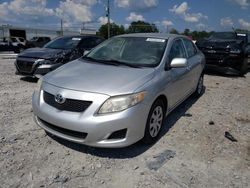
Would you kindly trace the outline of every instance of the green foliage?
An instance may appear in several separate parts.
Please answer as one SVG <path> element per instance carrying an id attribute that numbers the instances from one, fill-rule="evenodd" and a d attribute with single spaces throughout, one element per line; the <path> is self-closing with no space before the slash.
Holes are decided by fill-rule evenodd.
<path id="1" fill-rule="evenodd" d="M 179 34 L 179 32 L 174 28 L 173 27 L 170 31 L 171 34 Z"/>
<path id="2" fill-rule="evenodd" d="M 148 23 L 148 22 L 141 21 L 137 21 L 131 23 L 127 30 L 126 31 L 123 25 L 118 25 L 114 23 L 111 24 L 110 29 L 110 33 L 111 37 L 114 36 L 123 34 L 128 33 L 155 33 L 159 32 L 159 31 L 155 24 Z M 182 32 L 184 33 L 177 32 L 179 31 L 174 28 L 173 27 L 170 31 L 171 34 L 180 34 L 185 35 L 191 37 L 195 40 L 196 40 L 208 37 L 215 31 L 208 32 L 206 31 L 191 31 L 191 30 L 187 28 Z M 108 24 L 104 24 L 106 25 L 102 25 L 99 29 L 98 35 L 99 35 L 105 38 L 108 38 Z M 235 31 L 239 32 L 243 32 L 247 33 L 249 32 L 248 30 L 240 29 L 236 29 Z"/>
<path id="3" fill-rule="evenodd" d="M 235 29 L 236 32 L 249 33 L 250 31 L 249 31 L 245 29 Z"/>
<path id="4" fill-rule="evenodd" d="M 120 26 L 114 23 L 110 24 L 110 34 L 111 38 L 113 36 L 120 35 L 125 33 L 125 29 L 123 25 L 120 25 Z M 99 28 L 98 35 L 103 37 L 107 39 L 108 37 L 108 24 L 104 24 L 106 25 L 103 25 Z"/>
<path id="5" fill-rule="evenodd" d="M 190 29 L 185 29 L 183 33 L 180 34 L 185 35 L 191 37 L 195 40 L 208 37 L 214 32 L 212 31 L 213 32 L 201 31 L 190 31 Z"/>
<path id="6" fill-rule="evenodd" d="M 159 31 L 155 24 L 151 24 L 147 22 L 141 21 L 135 21 L 137 22 L 132 22 L 126 32 L 129 33 L 158 33 Z"/>

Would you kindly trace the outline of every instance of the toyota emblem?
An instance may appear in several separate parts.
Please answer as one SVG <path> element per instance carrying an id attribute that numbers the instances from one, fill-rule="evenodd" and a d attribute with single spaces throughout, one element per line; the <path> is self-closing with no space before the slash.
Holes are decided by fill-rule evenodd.
<path id="1" fill-rule="evenodd" d="M 60 94 L 56 94 L 55 97 L 55 101 L 60 104 L 63 104 L 66 100 L 66 98 L 65 98 Z"/>

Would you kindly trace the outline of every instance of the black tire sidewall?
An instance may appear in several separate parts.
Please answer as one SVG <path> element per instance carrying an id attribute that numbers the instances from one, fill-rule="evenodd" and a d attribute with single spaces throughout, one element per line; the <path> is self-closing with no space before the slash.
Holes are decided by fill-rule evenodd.
<path id="1" fill-rule="evenodd" d="M 242 65 L 240 69 L 240 76 L 244 76 L 245 73 L 246 75 L 248 63 L 248 59 L 246 56 L 243 61 Z"/>
<path id="2" fill-rule="evenodd" d="M 144 137 L 143 137 L 142 141 L 147 144 L 151 144 L 155 142 L 158 138 L 162 129 L 162 128 L 164 121 L 166 112 L 166 108 L 163 101 L 161 100 L 156 100 L 153 104 L 149 112 L 149 115 L 148 116 L 146 125 L 144 133 Z M 164 115 L 162 122 L 161 127 L 157 135 L 158 136 L 152 137 L 149 131 L 150 127 L 150 120 L 153 112 L 156 107 L 158 107 L 159 106 L 162 108 L 163 112 L 163 117 Z"/>
<path id="3" fill-rule="evenodd" d="M 204 88 L 204 75 L 202 74 L 199 78 L 197 86 L 194 94 L 195 94 L 196 97 L 198 97 L 202 95 Z M 202 89 L 200 93 L 199 91 L 199 86 L 200 80 L 202 77 Z"/>

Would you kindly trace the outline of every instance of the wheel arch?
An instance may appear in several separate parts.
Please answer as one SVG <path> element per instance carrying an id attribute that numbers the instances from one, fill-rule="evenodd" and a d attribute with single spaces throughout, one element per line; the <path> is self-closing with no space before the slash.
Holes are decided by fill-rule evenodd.
<path id="1" fill-rule="evenodd" d="M 159 100 L 163 101 L 166 113 L 168 110 L 168 101 L 167 97 L 163 94 L 161 94 L 157 97 L 156 98 L 152 104 L 151 106 L 158 100 Z"/>

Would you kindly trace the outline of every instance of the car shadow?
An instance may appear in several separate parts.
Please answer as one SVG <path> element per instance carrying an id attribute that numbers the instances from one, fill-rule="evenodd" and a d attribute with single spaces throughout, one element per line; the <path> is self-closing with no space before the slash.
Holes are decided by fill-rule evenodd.
<path id="1" fill-rule="evenodd" d="M 55 136 L 49 133 L 47 133 L 48 136 L 57 142 L 67 147 L 76 151 L 93 155 L 104 158 L 114 158 L 118 159 L 131 158 L 135 157 L 143 153 L 149 149 L 163 137 L 175 124 L 181 117 L 185 116 L 189 117 L 193 115 L 185 112 L 189 111 L 187 110 L 199 99 L 192 96 L 191 96 L 187 99 L 179 106 L 169 114 L 166 118 L 161 132 L 159 136 L 159 139 L 154 144 L 148 145 L 145 144 L 140 141 L 130 146 L 123 148 L 97 148 L 79 144 L 68 141 Z M 204 93 L 205 91 L 205 87 L 203 92 Z"/>
<path id="2" fill-rule="evenodd" d="M 225 77 L 230 78 L 241 78 L 239 77 L 243 78 L 242 77 L 244 78 L 245 76 L 246 75 L 242 76 L 237 73 L 239 72 L 233 72 L 221 70 L 213 68 L 206 68 L 204 71 L 204 72 L 206 75 L 217 76 Z M 250 71 L 250 66 L 247 70 L 246 74 L 248 74 Z"/>
<path id="3" fill-rule="evenodd" d="M 20 80 L 33 83 L 37 83 L 38 79 L 39 78 L 27 77 L 21 77 Z"/>
<path id="4" fill-rule="evenodd" d="M 219 71 L 213 70 L 206 70 L 203 72 L 207 75 L 221 77 L 236 78 L 241 77 L 241 76 L 233 74 L 227 74 Z"/>

